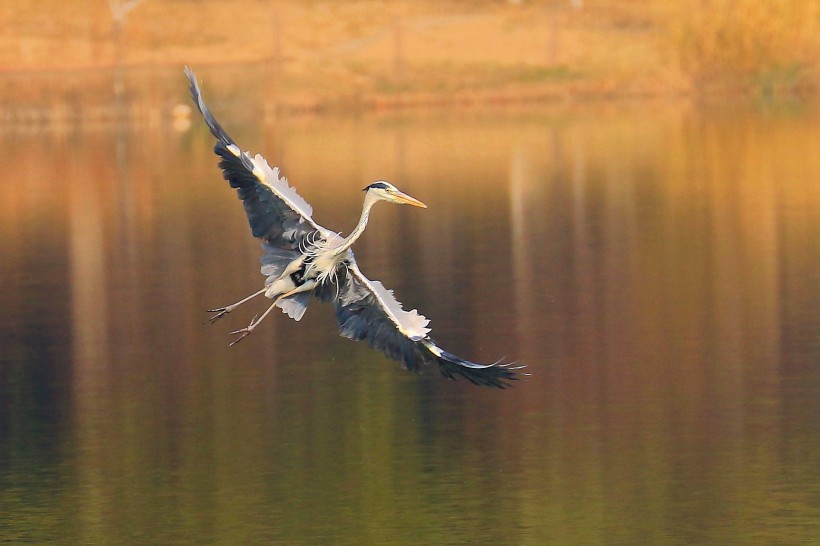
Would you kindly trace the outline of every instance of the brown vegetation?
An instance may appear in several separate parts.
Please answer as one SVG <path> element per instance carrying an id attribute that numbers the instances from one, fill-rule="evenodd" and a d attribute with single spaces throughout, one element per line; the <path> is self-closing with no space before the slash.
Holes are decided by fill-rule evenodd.
<path id="1" fill-rule="evenodd" d="M 667 35 L 685 73 L 699 84 L 728 86 L 744 88 L 752 86 L 768 92 L 780 89 L 793 89 L 807 84 L 816 74 L 820 44 L 820 1 L 806 1 L 762 2 L 758 0 L 701 0 L 700 9 L 687 9 L 682 3 L 666 13 Z"/>
<path id="2" fill-rule="evenodd" d="M 820 44 L 820 0 L 761 2 L 757 0 L 702 0 L 694 7 L 688 1 L 580 0 L 561 2 L 533 1 L 397 0 L 386 3 L 374 0 L 330 0 L 262 2 L 254 0 L 86 0 L 85 5 L 57 0 L 9 2 L 1 10 L 0 71 L 12 76 L 106 68 L 259 64 L 279 105 L 311 109 L 336 104 L 378 107 L 422 103 L 562 99 L 585 96 L 697 94 L 707 92 L 813 93 L 817 87 Z"/>

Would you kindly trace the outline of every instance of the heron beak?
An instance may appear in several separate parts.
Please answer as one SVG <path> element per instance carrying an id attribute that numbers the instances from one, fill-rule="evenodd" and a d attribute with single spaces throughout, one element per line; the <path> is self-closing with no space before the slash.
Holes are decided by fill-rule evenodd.
<path id="1" fill-rule="evenodd" d="M 396 202 L 400 204 L 406 204 L 422 208 L 428 208 L 425 204 L 418 200 L 402 192 L 399 192 L 393 195 Z"/>

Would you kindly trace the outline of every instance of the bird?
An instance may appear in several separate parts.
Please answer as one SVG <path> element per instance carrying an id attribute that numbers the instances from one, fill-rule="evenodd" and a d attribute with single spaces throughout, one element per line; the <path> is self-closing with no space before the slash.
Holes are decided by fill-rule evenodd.
<path id="1" fill-rule="evenodd" d="M 520 363 L 499 361 L 480 365 L 443 350 L 430 336 L 429 320 L 416 310 L 406 311 L 390 291 L 380 281 L 368 279 L 359 269 L 351 247 L 363 233 L 368 223 L 371 208 L 379 201 L 425 208 L 425 204 L 384 180 L 375 181 L 364 188 L 363 208 L 358 223 L 346 237 L 321 226 L 313 220 L 311 207 L 288 182 L 278 167 L 271 168 L 264 157 L 241 150 L 214 117 L 205 103 L 196 75 L 190 67 L 184 67 L 193 101 L 216 140 L 214 148 L 223 176 L 242 202 L 253 236 L 262 240 L 261 274 L 266 277 L 263 288 L 235 303 L 211 310 L 211 324 L 254 298 L 263 295 L 273 301 L 263 313 L 253 319 L 247 327 L 232 332 L 234 345 L 252 333 L 276 306 L 297 322 L 303 317 L 311 298 L 333 304 L 340 333 L 343 337 L 365 342 L 411 371 L 420 371 L 423 367 L 435 365 L 444 377 L 450 379 L 463 378 L 476 385 L 503 388 L 524 374 Z"/>

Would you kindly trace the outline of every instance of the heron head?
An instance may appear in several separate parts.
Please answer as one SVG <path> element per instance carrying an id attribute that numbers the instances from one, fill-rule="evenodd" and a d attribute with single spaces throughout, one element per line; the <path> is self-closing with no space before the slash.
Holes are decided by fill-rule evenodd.
<path id="1" fill-rule="evenodd" d="M 427 208 L 425 204 L 418 200 L 402 192 L 392 184 L 383 180 L 379 180 L 365 187 L 364 190 L 368 195 L 372 195 L 378 199 L 397 204 L 407 204 L 418 207 Z"/>

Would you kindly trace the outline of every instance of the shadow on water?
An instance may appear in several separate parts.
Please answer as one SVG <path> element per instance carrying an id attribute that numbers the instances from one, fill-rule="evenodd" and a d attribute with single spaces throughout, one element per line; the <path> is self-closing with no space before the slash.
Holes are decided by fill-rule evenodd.
<path id="1" fill-rule="evenodd" d="M 635 103 L 375 115 L 278 117 L 255 96 L 227 98 L 202 74 L 206 96 L 238 142 L 282 165 L 324 225 L 346 232 L 357 220 L 363 184 L 384 177 L 430 205 L 426 211 L 380 206 L 356 251 L 362 268 L 431 318 L 437 341 L 459 355 L 486 361 L 506 355 L 529 363 L 532 378 L 503 393 L 406 373 L 370 349 L 337 337 L 331 311 L 314 302 L 301 324 L 275 315 L 239 346 L 227 349 L 227 332 L 245 325 L 257 308 L 241 309 L 214 326 L 203 326 L 204 309 L 234 301 L 258 287 L 258 244 L 249 238 L 241 208 L 216 171 L 210 136 L 197 118 L 189 128 L 160 116 L 150 123 L 68 125 L 31 131 L 4 126 L 0 159 L 11 175 L 3 178 L 0 343 L 0 527 L 5 539 L 93 543 L 146 542 L 447 543 L 712 543 L 801 542 L 817 536 L 820 517 L 820 402 L 820 199 L 817 109 L 787 110 Z M 166 106 L 187 100 L 181 73 L 177 92 L 161 99 Z"/>

